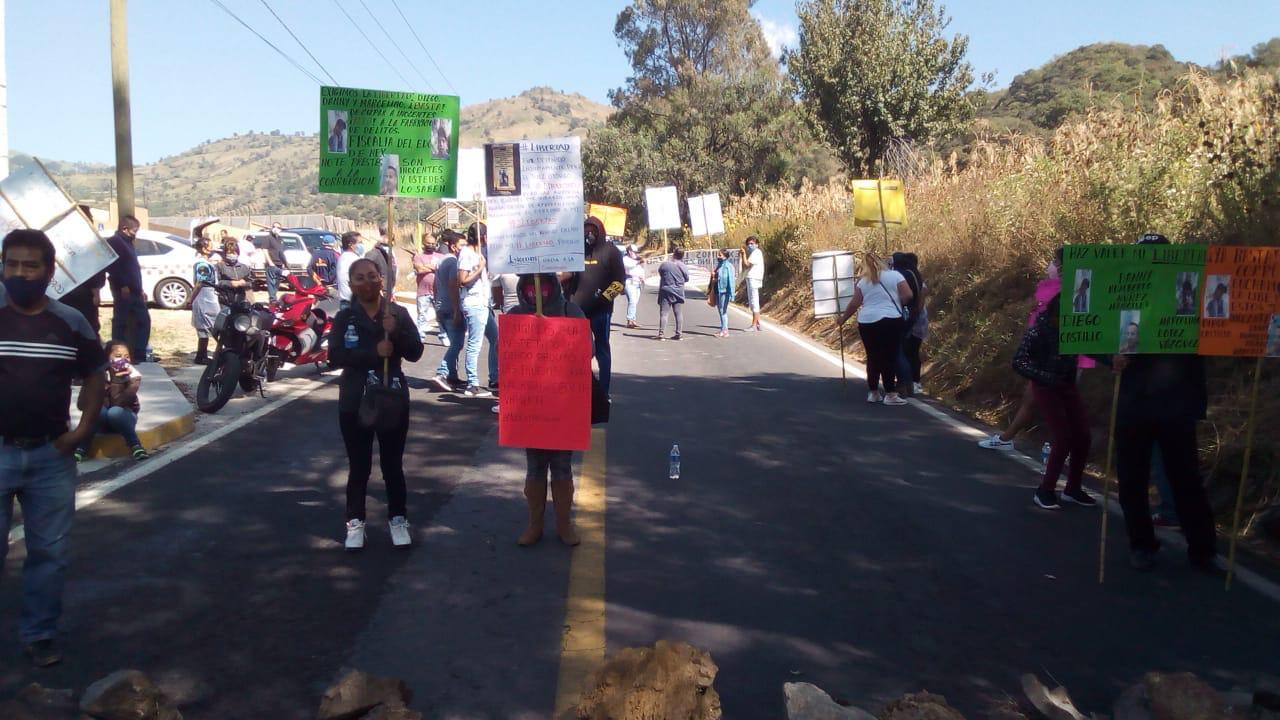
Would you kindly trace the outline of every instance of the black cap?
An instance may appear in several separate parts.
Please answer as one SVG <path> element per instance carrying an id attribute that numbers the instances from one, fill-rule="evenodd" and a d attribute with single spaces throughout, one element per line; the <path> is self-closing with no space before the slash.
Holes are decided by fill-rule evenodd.
<path id="1" fill-rule="evenodd" d="M 1136 242 L 1136 244 L 1142 245 L 1147 244 L 1170 244 L 1170 241 L 1164 236 L 1158 233 L 1145 233 L 1140 236 Z"/>

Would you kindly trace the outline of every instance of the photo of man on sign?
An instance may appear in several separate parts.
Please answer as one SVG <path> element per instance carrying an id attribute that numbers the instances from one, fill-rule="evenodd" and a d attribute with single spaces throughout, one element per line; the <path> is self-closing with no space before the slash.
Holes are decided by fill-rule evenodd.
<path id="1" fill-rule="evenodd" d="M 1176 287 L 1176 316 L 1193 316 L 1197 313 L 1195 308 L 1199 277 L 1199 273 L 1191 272 L 1182 272 L 1177 274 Z"/>
<path id="2" fill-rule="evenodd" d="M 1075 278 L 1075 289 L 1072 306 L 1074 313 L 1088 313 L 1090 306 L 1090 294 L 1092 271 L 1088 269 L 1081 268 L 1076 271 Z"/>
<path id="3" fill-rule="evenodd" d="M 1210 275 L 1207 280 L 1206 289 L 1205 318 L 1225 319 L 1230 317 L 1230 302 L 1229 298 L 1231 277 L 1227 275 Z"/>
<path id="4" fill-rule="evenodd" d="M 380 164 L 380 195 L 387 196 L 394 196 L 398 194 L 399 186 L 399 155 L 387 154 L 382 156 Z"/>
<path id="5" fill-rule="evenodd" d="M 347 150 L 347 130 L 348 126 L 347 117 L 348 113 L 344 110 L 328 110 L 328 117 L 329 132 L 328 139 L 328 152 L 338 154 L 345 154 Z"/>
<path id="6" fill-rule="evenodd" d="M 1137 354 L 1138 350 L 1140 337 L 1140 324 L 1141 312 L 1137 310 L 1128 310 L 1121 313 L 1120 328 L 1120 341 L 1119 354 Z"/>

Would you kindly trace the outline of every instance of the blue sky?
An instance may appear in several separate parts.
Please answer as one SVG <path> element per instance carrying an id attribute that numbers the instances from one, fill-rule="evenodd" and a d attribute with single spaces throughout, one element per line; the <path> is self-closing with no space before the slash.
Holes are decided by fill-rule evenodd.
<path id="1" fill-rule="evenodd" d="M 465 104 L 514 95 L 540 84 L 607 102 L 608 89 L 621 85 L 630 70 L 611 32 L 622 0 L 396 0 L 443 72 L 438 72 L 404 24 L 391 0 L 267 0 L 343 86 L 458 93 Z M 135 162 L 145 163 L 236 132 L 317 130 L 318 85 L 288 63 L 209 0 L 129 0 L 129 10 Z M 954 0 L 946 5 L 953 18 L 952 30 L 970 35 L 970 60 L 978 74 L 993 70 L 1001 87 L 1019 73 L 1083 44 L 1108 41 L 1166 45 L 1178 59 L 1207 64 L 1280 34 L 1280 0 L 1232 0 L 1227 4 L 1190 0 L 1073 0 Z M 109 162 L 113 159 L 108 17 L 106 0 L 10 0 L 7 5 L 6 40 L 11 148 L 51 159 Z M 220 1 L 318 76 L 322 74 L 258 0 Z M 795 7 L 793 0 L 759 0 L 754 9 L 771 39 L 794 43 Z M 408 87 L 341 13 L 340 4 L 409 82 Z M 397 42 L 408 61 L 375 24 L 366 6 Z"/>

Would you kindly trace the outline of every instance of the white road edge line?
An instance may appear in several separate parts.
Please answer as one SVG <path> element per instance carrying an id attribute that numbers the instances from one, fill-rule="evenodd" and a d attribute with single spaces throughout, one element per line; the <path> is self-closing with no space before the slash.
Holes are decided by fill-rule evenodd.
<path id="1" fill-rule="evenodd" d="M 823 359 L 839 369 L 841 362 L 834 352 L 818 344 L 811 339 L 762 318 L 761 325 L 785 340 Z M 958 433 L 975 440 L 987 437 L 986 432 L 949 415 L 930 405 L 913 398 L 908 398 L 910 405 L 934 418 Z M 1237 563 L 1233 574 L 1238 580 L 1274 602 L 1280 603 L 1280 585 Z M 1042 465 L 1024 454 L 1014 451 L 996 451 L 1006 458 L 1038 474 L 1043 472 Z M 1157 529 L 1162 538 L 1167 544 L 1185 547 L 1180 534 Z M 863 366 L 846 362 L 844 366 L 847 372 L 862 379 L 867 378 Z M 1124 517 L 1118 502 L 1107 502 L 1108 511 L 1114 516 Z M 737 305 L 730 305 L 730 308 L 749 320 L 752 314 Z M 1216 559 L 1217 566 L 1225 571 L 1227 562 L 1220 554 Z"/>
<path id="2" fill-rule="evenodd" d="M 278 400 L 270 403 L 223 426 L 174 449 L 161 453 L 142 464 L 111 479 L 95 483 L 77 490 L 75 499 L 77 511 L 87 507 L 116 491 L 138 481 L 199 450 L 254 421 L 334 381 L 330 375 L 317 383 L 294 389 Z M 8 539 L 10 545 L 25 538 L 24 526 L 20 524 L 11 528 Z"/>

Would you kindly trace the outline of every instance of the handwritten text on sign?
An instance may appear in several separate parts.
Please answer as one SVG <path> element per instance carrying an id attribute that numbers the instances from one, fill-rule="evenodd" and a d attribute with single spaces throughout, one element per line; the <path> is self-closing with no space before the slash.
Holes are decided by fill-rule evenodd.
<path id="1" fill-rule="evenodd" d="M 502 392 L 499 414 L 499 444 L 503 446 L 561 450 L 586 450 L 590 445 L 591 385 L 591 340 L 589 323 L 586 319 L 506 314 L 499 317 L 499 363 L 502 375 Z"/>
<path id="2" fill-rule="evenodd" d="M 1280 356 L 1280 247 L 1231 247 L 1215 246 L 1208 249 L 1203 296 L 1199 353 L 1204 355 L 1240 356 Z"/>
<path id="3" fill-rule="evenodd" d="M 518 153 L 511 154 L 520 164 L 515 168 L 502 167 L 500 171 L 515 172 L 515 177 L 497 180 L 496 185 L 518 188 L 518 194 L 489 195 L 486 200 L 489 248 L 488 259 L 490 273 L 580 272 L 584 267 L 583 216 L 584 202 L 580 137 L 518 142 Z M 492 146 L 495 152 L 502 146 Z"/>

